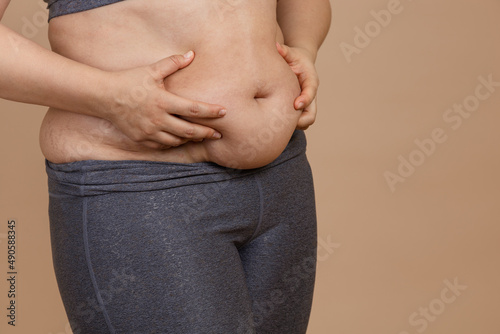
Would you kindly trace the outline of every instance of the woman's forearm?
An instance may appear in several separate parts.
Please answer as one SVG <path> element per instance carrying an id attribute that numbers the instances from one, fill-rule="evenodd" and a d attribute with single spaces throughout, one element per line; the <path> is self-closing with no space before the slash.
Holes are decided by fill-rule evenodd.
<path id="1" fill-rule="evenodd" d="M 27 39 L 6 27 L 0 24 L 0 74 L 0 98 L 27 103 L 48 106 L 94 116 L 103 108 L 97 108 L 96 104 L 100 103 L 105 91 L 106 76 L 104 71 L 76 62 L 50 51 Z"/>
<path id="2" fill-rule="evenodd" d="M 331 20 L 331 8 L 329 0 L 279 0 L 277 6 L 277 17 L 278 23 L 282 29 L 286 45 L 294 47 L 299 47 L 307 50 L 315 60 L 319 48 L 323 42 L 329 29 Z"/>
<path id="3" fill-rule="evenodd" d="M 180 145 L 190 140 L 198 140 L 206 138 L 221 138 L 220 134 L 212 128 L 179 119 L 176 115 L 197 118 L 222 118 L 226 113 L 223 106 L 188 100 L 167 92 L 164 86 L 164 78 L 178 70 L 189 65 L 194 57 L 194 52 L 189 52 L 184 55 L 173 55 L 152 64 L 114 72 L 101 70 L 69 59 L 48 50 L 25 38 L 0 24 L 0 98 L 26 103 L 42 105 L 105 119 L 109 121 L 132 140 L 143 143 L 150 148 L 166 148 Z M 148 92 L 137 97 L 135 91 Z"/>

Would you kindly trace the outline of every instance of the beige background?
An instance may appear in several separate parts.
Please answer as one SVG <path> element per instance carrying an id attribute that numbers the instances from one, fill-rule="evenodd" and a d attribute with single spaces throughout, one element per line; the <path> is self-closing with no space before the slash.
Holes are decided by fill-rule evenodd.
<path id="1" fill-rule="evenodd" d="M 380 11 L 397 0 L 338 0 L 333 2 L 334 23 L 318 59 L 321 82 L 318 122 L 308 130 L 309 156 L 315 177 L 319 223 L 320 257 L 315 298 L 309 334 L 344 333 L 407 334 L 422 333 L 499 333 L 500 281 L 498 254 L 500 250 L 500 176 L 499 126 L 500 86 L 456 129 L 442 118 L 453 105 L 472 101 L 480 75 L 500 82 L 500 0 L 401 0 L 398 14 L 393 14 L 391 22 L 378 31 L 371 10 Z M 18 222 L 19 266 L 17 328 L 6 327 L 6 281 L 2 278 L 0 285 L 1 333 L 70 333 L 59 296 L 52 268 L 48 230 L 46 177 L 37 139 L 44 108 L 0 100 L 1 171 L 0 176 L 0 265 L 2 274 L 6 272 L 5 239 L 7 218 L 16 218 Z M 37 1 L 14 0 L 3 23 L 47 47 L 45 15 Z M 371 30 L 371 41 L 348 60 L 341 50 L 340 43 L 355 44 L 355 26 L 364 29 L 366 24 Z M 385 171 L 398 174 L 399 155 L 420 164 L 391 190 L 384 176 Z M 428 139 L 435 128 L 441 128 L 443 141 L 428 157 L 419 153 L 415 140 Z M 466 288 L 455 295 L 445 289 L 445 281 L 455 281 Z M 427 318 L 419 314 L 429 308 Z"/>

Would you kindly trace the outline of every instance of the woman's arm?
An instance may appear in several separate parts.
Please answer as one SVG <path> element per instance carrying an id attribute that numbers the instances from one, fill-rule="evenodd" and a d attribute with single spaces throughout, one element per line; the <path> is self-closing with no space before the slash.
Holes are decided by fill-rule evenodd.
<path id="1" fill-rule="evenodd" d="M 283 32 L 285 45 L 277 45 L 278 51 L 285 59 L 289 64 L 293 71 L 297 74 L 302 90 L 301 95 L 295 100 L 294 104 L 296 109 L 304 109 L 299 121 L 297 127 L 301 129 L 305 129 L 309 126 L 314 123 L 316 115 L 316 106 L 315 99 L 319 82 L 318 76 L 314 66 L 318 50 L 325 38 L 330 27 L 331 17 L 331 8 L 329 0 L 279 0 L 277 4 L 277 20 L 279 25 Z"/>
<path id="2" fill-rule="evenodd" d="M 329 0 L 310 0 L 306 1 L 300 0 L 279 0 L 277 6 L 277 20 L 283 32 L 285 44 L 290 47 L 300 48 L 306 50 L 310 55 L 311 59 L 315 60 L 319 48 L 323 42 L 329 30 L 331 19 L 331 9 Z"/>
<path id="3" fill-rule="evenodd" d="M 152 65 L 119 72 L 108 72 L 70 60 L 46 49 L 0 24 L 0 98 L 27 103 L 47 106 L 106 119 L 110 121 L 133 140 L 141 142 L 150 147 L 167 147 L 180 145 L 188 140 L 218 137 L 217 132 L 210 128 L 185 121 L 170 114 L 203 118 L 211 118 L 223 116 L 224 112 L 218 113 L 224 108 L 220 106 L 187 100 L 169 93 L 164 89 L 163 78 L 188 65 L 195 56 L 190 52 L 187 57 L 177 55 L 162 60 Z M 133 91 L 140 87 L 147 89 L 146 97 L 139 100 L 133 98 Z M 0 18 L 2 17 L 10 0 L 0 0 Z"/>

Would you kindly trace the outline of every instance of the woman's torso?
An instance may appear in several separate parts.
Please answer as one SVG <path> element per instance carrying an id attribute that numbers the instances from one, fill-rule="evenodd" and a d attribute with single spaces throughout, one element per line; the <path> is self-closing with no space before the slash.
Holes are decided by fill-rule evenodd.
<path id="1" fill-rule="evenodd" d="M 296 125 L 300 112 L 293 109 L 293 100 L 301 93 L 297 78 L 276 50 L 275 41 L 283 42 L 283 37 L 276 21 L 276 1 L 262 0 L 249 1 L 237 0 L 168 0 L 127 0 L 109 5 L 52 19 L 49 28 L 49 38 L 54 51 L 69 58 L 101 69 L 115 71 L 150 64 L 168 56 L 194 50 L 196 57 L 190 65 L 168 77 L 164 83 L 170 92 L 191 99 L 224 106 L 229 111 L 225 117 L 218 119 L 190 120 L 211 127 L 222 133 L 222 139 L 189 144 L 166 150 L 152 150 L 130 140 L 106 120 L 61 110 L 49 109 L 41 128 L 40 139 L 42 151 L 48 160 L 57 163 L 91 159 L 102 160 L 144 160 L 186 162 L 209 160 L 224 166 L 239 168 L 252 168 L 264 165 L 275 159 L 285 147 Z M 200 155 L 183 154 L 195 151 L 204 153 Z"/>

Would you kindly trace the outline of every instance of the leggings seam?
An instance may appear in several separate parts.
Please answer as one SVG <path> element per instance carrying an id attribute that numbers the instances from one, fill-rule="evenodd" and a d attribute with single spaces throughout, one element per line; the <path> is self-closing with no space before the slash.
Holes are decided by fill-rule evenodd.
<path id="1" fill-rule="evenodd" d="M 259 195 L 259 217 L 258 222 L 256 226 L 252 235 L 247 242 L 248 243 L 255 239 L 260 230 L 263 221 L 264 201 L 264 196 L 261 182 L 256 174 L 254 174 L 254 179 L 256 183 L 258 189 Z"/>
<path id="2" fill-rule="evenodd" d="M 101 295 L 98 287 L 96 278 L 94 273 L 90 255 L 88 235 L 87 228 L 87 200 L 88 200 L 85 196 L 83 199 L 83 210 L 82 214 L 83 222 L 83 237 L 85 254 L 87 265 L 93 288 L 94 288 L 94 292 L 98 301 L 99 306 L 102 312 L 106 322 L 108 328 L 111 334 L 115 334 L 115 330 L 111 323 L 109 315 L 106 309 Z"/>

